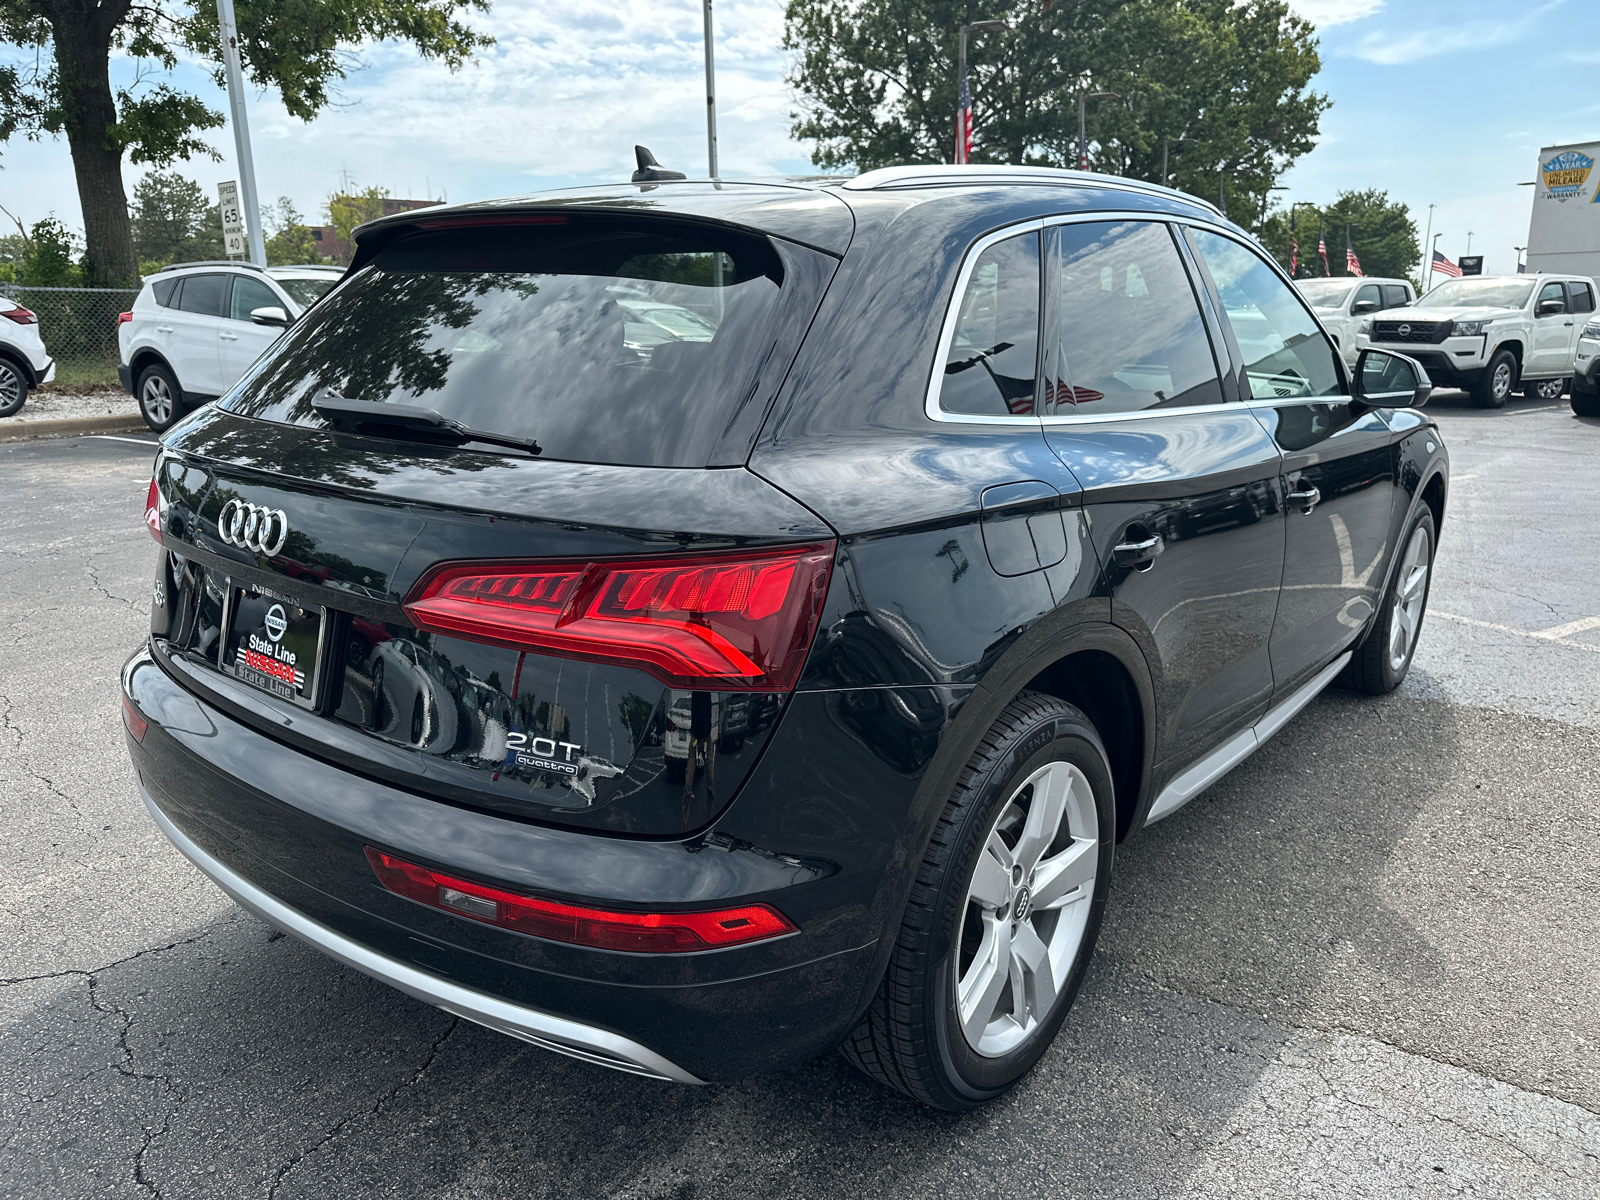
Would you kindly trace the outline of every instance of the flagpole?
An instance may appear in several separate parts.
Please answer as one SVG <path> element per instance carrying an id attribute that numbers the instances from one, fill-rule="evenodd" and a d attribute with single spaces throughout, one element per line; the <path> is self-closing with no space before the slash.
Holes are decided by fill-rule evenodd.
<path id="1" fill-rule="evenodd" d="M 1428 291 L 1432 268 L 1431 256 L 1426 248 L 1430 246 L 1432 216 L 1435 205 L 1430 203 L 1428 210 L 1427 230 L 1424 240 L 1424 256 L 1427 260 L 1425 264 L 1425 275 L 1423 291 L 1424 295 Z"/>

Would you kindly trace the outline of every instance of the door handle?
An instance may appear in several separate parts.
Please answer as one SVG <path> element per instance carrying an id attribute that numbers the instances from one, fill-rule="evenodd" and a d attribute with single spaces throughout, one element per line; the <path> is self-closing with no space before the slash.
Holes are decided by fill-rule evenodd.
<path id="1" fill-rule="evenodd" d="M 1288 493 L 1285 500 L 1288 504 L 1301 507 L 1302 514 L 1310 515 L 1313 509 L 1321 500 L 1320 490 L 1314 486 L 1307 486 Z"/>
<path id="2" fill-rule="evenodd" d="M 156 328 L 158 332 L 165 333 L 170 333 L 174 332 L 174 327 L 166 326 L 157 326 Z"/>
<path id="3" fill-rule="evenodd" d="M 222 332 L 218 336 L 223 340 L 237 341 L 239 335 Z"/>
<path id="4" fill-rule="evenodd" d="M 1149 570 L 1154 564 L 1154 559 L 1164 551 L 1164 543 L 1161 535 L 1153 535 L 1146 539 L 1121 543 L 1115 546 L 1113 550 L 1114 561 L 1120 566 L 1129 567 L 1136 567 L 1141 570 Z"/>

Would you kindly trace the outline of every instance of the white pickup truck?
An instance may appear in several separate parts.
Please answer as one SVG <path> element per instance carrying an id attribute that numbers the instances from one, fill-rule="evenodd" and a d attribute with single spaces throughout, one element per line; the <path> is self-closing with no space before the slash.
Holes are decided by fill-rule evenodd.
<path id="1" fill-rule="evenodd" d="M 1357 355 L 1357 330 L 1363 320 L 1376 312 L 1410 306 L 1416 298 L 1412 284 L 1405 279 L 1336 276 L 1294 280 L 1294 285 L 1311 306 L 1336 343 L 1349 366 L 1354 367 Z"/>
<path id="2" fill-rule="evenodd" d="M 1520 384 L 1525 395 L 1558 400 L 1575 373 L 1579 337 L 1596 312 L 1595 282 L 1587 277 L 1539 274 L 1498 277 L 1466 277 L 1447 280 L 1423 296 L 1414 307 L 1395 313 L 1380 313 L 1362 320 L 1357 333 L 1357 349 L 1371 347 L 1404 353 L 1423 364 L 1435 386 L 1466 388 L 1479 407 L 1501 407 Z"/>

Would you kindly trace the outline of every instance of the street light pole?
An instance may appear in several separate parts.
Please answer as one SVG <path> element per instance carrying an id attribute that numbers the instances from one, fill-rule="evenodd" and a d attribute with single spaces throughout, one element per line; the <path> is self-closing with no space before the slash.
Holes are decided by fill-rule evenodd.
<path id="1" fill-rule="evenodd" d="M 236 145 L 249 257 L 257 265 L 265 267 L 266 261 L 254 167 L 246 112 L 233 0 L 217 0 L 226 81 Z"/>
<path id="2" fill-rule="evenodd" d="M 1108 92 L 1097 92 L 1093 93 L 1080 93 L 1077 104 L 1078 114 L 1079 169 L 1086 172 L 1089 167 L 1087 153 L 1086 126 L 1086 103 L 1087 99 L 1111 97 L 1121 98 L 1119 94 Z"/>
<path id="3" fill-rule="evenodd" d="M 1442 237 L 1442 233 L 1432 235 L 1432 243 L 1429 248 L 1429 256 L 1427 270 L 1427 278 L 1424 288 L 1424 294 L 1431 289 L 1431 277 L 1433 258 L 1433 254 L 1436 253 L 1436 244 L 1438 239 Z"/>
<path id="4" fill-rule="evenodd" d="M 1429 245 L 1431 237 L 1431 227 L 1433 212 L 1436 205 L 1431 203 L 1428 207 L 1428 216 L 1424 242 L 1425 248 Z M 1426 281 L 1431 275 L 1431 255 L 1428 262 L 1425 265 L 1425 281 L 1423 291 L 1427 291 Z"/>
<path id="5" fill-rule="evenodd" d="M 1169 146 L 1173 144 L 1191 143 L 1194 139 L 1184 138 L 1163 138 L 1162 145 L 1162 164 L 1161 181 L 1163 186 L 1169 186 L 1168 157 Z"/>
<path id="6" fill-rule="evenodd" d="M 706 86 L 708 154 L 709 175 L 712 180 L 718 180 L 718 164 L 714 72 L 712 0 L 703 0 L 704 44 Z"/>
<path id="7" fill-rule="evenodd" d="M 958 31 L 958 91 L 956 117 L 956 142 L 954 163 L 967 164 L 967 130 L 966 123 L 970 113 L 970 92 L 967 86 L 967 40 L 969 32 L 998 32 L 1010 28 L 1003 20 L 986 20 L 960 25 Z M 963 97 L 967 102 L 967 106 L 963 107 Z"/>

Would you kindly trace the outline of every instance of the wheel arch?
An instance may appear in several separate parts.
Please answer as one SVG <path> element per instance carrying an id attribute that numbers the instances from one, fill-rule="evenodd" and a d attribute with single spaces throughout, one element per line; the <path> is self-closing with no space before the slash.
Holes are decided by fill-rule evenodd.
<path id="1" fill-rule="evenodd" d="M 1436 533 L 1442 529 L 1448 487 L 1443 470 L 1436 470 L 1427 481 L 1421 490 L 1421 497 L 1431 510 L 1434 518 Z"/>
<path id="2" fill-rule="evenodd" d="M 8 346 L 0 343 L 0 356 L 20 370 L 29 391 L 39 387 L 39 374 L 27 360 L 25 355 L 18 353 Z"/>
<path id="3" fill-rule="evenodd" d="M 1515 360 L 1517 381 L 1520 381 L 1523 369 L 1524 355 L 1524 347 L 1522 342 L 1515 338 L 1511 338 L 1497 344 L 1486 358 L 1492 363 L 1494 356 L 1502 350 L 1510 352 Z"/>
<path id="4" fill-rule="evenodd" d="M 137 388 L 139 376 L 151 365 L 160 365 L 169 373 L 181 389 L 181 383 L 178 379 L 176 371 L 160 352 L 150 347 L 144 347 L 135 351 L 129 363 L 129 368 L 135 388 Z"/>

